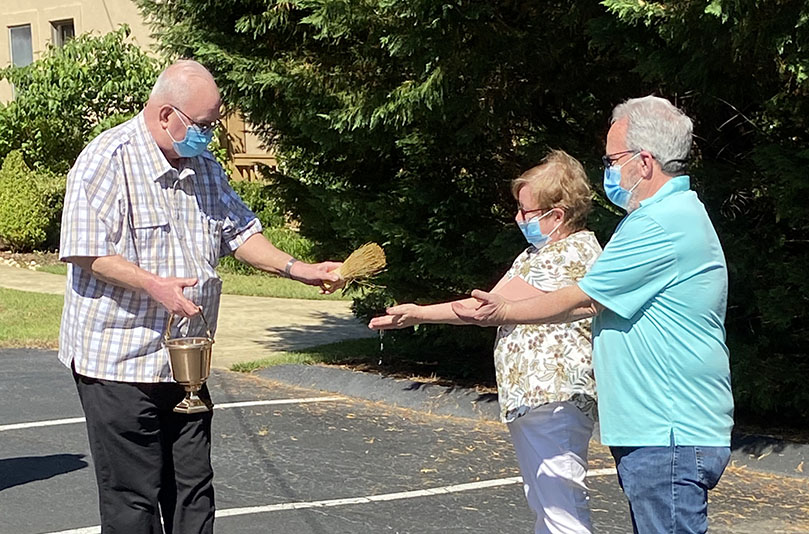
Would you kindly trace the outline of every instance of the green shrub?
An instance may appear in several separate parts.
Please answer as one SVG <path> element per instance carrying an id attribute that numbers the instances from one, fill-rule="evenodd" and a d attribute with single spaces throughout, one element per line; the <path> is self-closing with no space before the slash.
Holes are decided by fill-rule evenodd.
<path id="1" fill-rule="evenodd" d="M 294 230 L 286 227 L 277 227 L 275 228 L 265 228 L 262 233 L 274 245 L 281 250 L 288 253 L 302 261 L 309 262 L 316 261 L 313 254 L 314 244 Z M 224 257 L 220 264 L 219 269 L 224 272 L 239 274 L 257 274 L 259 271 L 237 260 L 231 256 Z"/>
<path id="2" fill-rule="evenodd" d="M 314 244 L 295 230 L 285 226 L 285 217 L 276 200 L 274 189 L 270 184 L 261 182 L 232 181 L 231 185 L 235 191 L 256 215 L 264 228 L 263 233 L 268 240 L 281 250 L 303 261 L 310 262 L 314 261 Z M 220 268 L 223 272 L 243 274 L 254 274 L 258 271 L 232 257 L 226 257 L 221 261 Z"/>
<path id="3" fill-rule="evenodd" d="M 0 241 L 13 251 L 24 252 L 55 246 L 58 240 L 60 220 L 65 191 L 65 177 L 31 171 L 23 160 L 22 154 L 18 151 L 12 151 L 5 159 L 0 170 Z"/>
<path id="4" fill-rule="evenodd" d="M 280 227 L 282 228 L 265 228 L 263 232 L 264 236 L 274 245 L 278 248 L 302 261 L 311 262 L 316 261 L 313 254 L 314 244 L 294 230 L 290 228 Z M 232 256 L 224 257 L 219 265 L 219 269 L 225 272 L 239 274 L 255 274 L 260 272 L 246 264 L 241 262 Z"/>
<path id="5" fill-rule="evenodd" d="M 101 131 L 117 124 L 139 112 L 147 100 L 151 88 L 160 70 L 161 63 L 129 40 L 129 29 L 125 26 L 105 35 L 84 34 L 72 39 L 62 47 L 50 47 L 43 51 L 39 59 L 24 67 L 11 66 L 0 70 L 0 78 L 14 85 L 15 98 L 7 103 L 0 103 L 0 159 L 13 150 L 20 150 L 29 164 L 35 169 L 46 168 L 60 173 L 67 172 L 84 146 Z"/>
<path id="6" fill-rule="evenodd" d="M 264 228 L 279 227 L 283 226 L 285 222 L 283 212 L 277 203 L 275 195 L 270 184 L 262 182 L 231 181 L 230 185 L 246 204 L 256 215 Z"/>

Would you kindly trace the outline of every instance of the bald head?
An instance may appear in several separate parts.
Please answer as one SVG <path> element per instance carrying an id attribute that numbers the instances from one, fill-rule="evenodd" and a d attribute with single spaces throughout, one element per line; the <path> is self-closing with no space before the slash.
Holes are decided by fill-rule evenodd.
<path id="1" fill-rule="evenodd" d="M 167 67 L 159 76 L 152 90 L 144 111 L 146 125 L 158 145 L 170 162 L 178 160 L 179 156 L 174 147 L 174 140 L 181 141 L 186 137 L 187 128 L 194 124 L 200 126 L 209 125 L 220 119 L 220 95 L 213 76 L 204 66 L 194 60 L 180 60 Z"/>
<path id="2" fill-rule="evenodd" d="M 191 102 L 203 97 L 211 98 L 215 93 L 215 99 L 219 99 L 218 89 L 211 73 L 201 64 L 192 60 L 179 60 L 168 67 L 160 74 L 150 94 L 149 103 L 155 105 L 174 105 L 182 108 Z"/>

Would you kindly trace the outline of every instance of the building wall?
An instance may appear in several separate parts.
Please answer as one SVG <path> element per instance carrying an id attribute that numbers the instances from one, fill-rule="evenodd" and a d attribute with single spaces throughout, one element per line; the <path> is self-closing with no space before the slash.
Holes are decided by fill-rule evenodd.
<path id="1" fill-rule="evenodd" d="M 225 144 L 229 155 L 231 176 L 237 180 L 255 181 L 261 179 L 261 169 L 266 166 L 273 170 L 277 169 L 277 163 L 273 154 L 263 148 L 259 138 L 253 133 L 249 124 L 244 121 L 240 114 L 236 112 L 231 114 L 224 118 L 223 122 L 226 135 Z"/>
<path id="2" fill-rule="evenodd" d="M 140 13 L 132 0 L 0 0 L 0 30 L 3 34 L 0 38 L 0 67 L 11 66 L 10 28 L 30 24 L 34 62 L 52 42 L 53 22 L 72 20 L 76 35 L 89 32 L 104 34 L 119 28 L 121 24 L 128 24 L 131 30 L 130 40 L 142 48 L 150 51 L 154 42 L 150 35 L 151 31 L 144 23 Z M 258 170 L 261 164 L 275 167 L 275 158 L 262 148 L 259 140 L 237 113 L 224 120 L 227 132 L 228 148 L 231 162 L 230 169 L 235 179 L 252 180 L 259 178 Z M 8 102 L 13 96 L 12 87 L 5 81 L 0 81 L 0 102 Z"/>

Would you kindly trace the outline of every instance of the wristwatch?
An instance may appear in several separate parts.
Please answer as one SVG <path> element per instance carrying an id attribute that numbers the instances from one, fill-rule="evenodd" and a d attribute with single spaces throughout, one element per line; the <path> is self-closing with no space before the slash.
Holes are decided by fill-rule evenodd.
<path id="1" fill-rule="evenodd" d="M 291 278 L 291 269 L 294 263 L 296 263 L 298 260 L 294 258 L 291 258 L 287 263 L 284 269 L 284 272 L 287 278 Z"/>

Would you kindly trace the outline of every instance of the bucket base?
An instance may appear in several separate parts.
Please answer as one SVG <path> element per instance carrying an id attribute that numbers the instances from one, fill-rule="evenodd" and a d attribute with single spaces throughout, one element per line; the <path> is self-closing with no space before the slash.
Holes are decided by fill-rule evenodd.
<path id="1" fill-rule="evenodd" d="M 191 414 L 202 413 L 210 411 L 213 409 L 213 403 L 202 399 L 198 397 L 194 398 L 190 398 L 186 397 L 174 407 L 173 411 L 178 413 Z"/>

